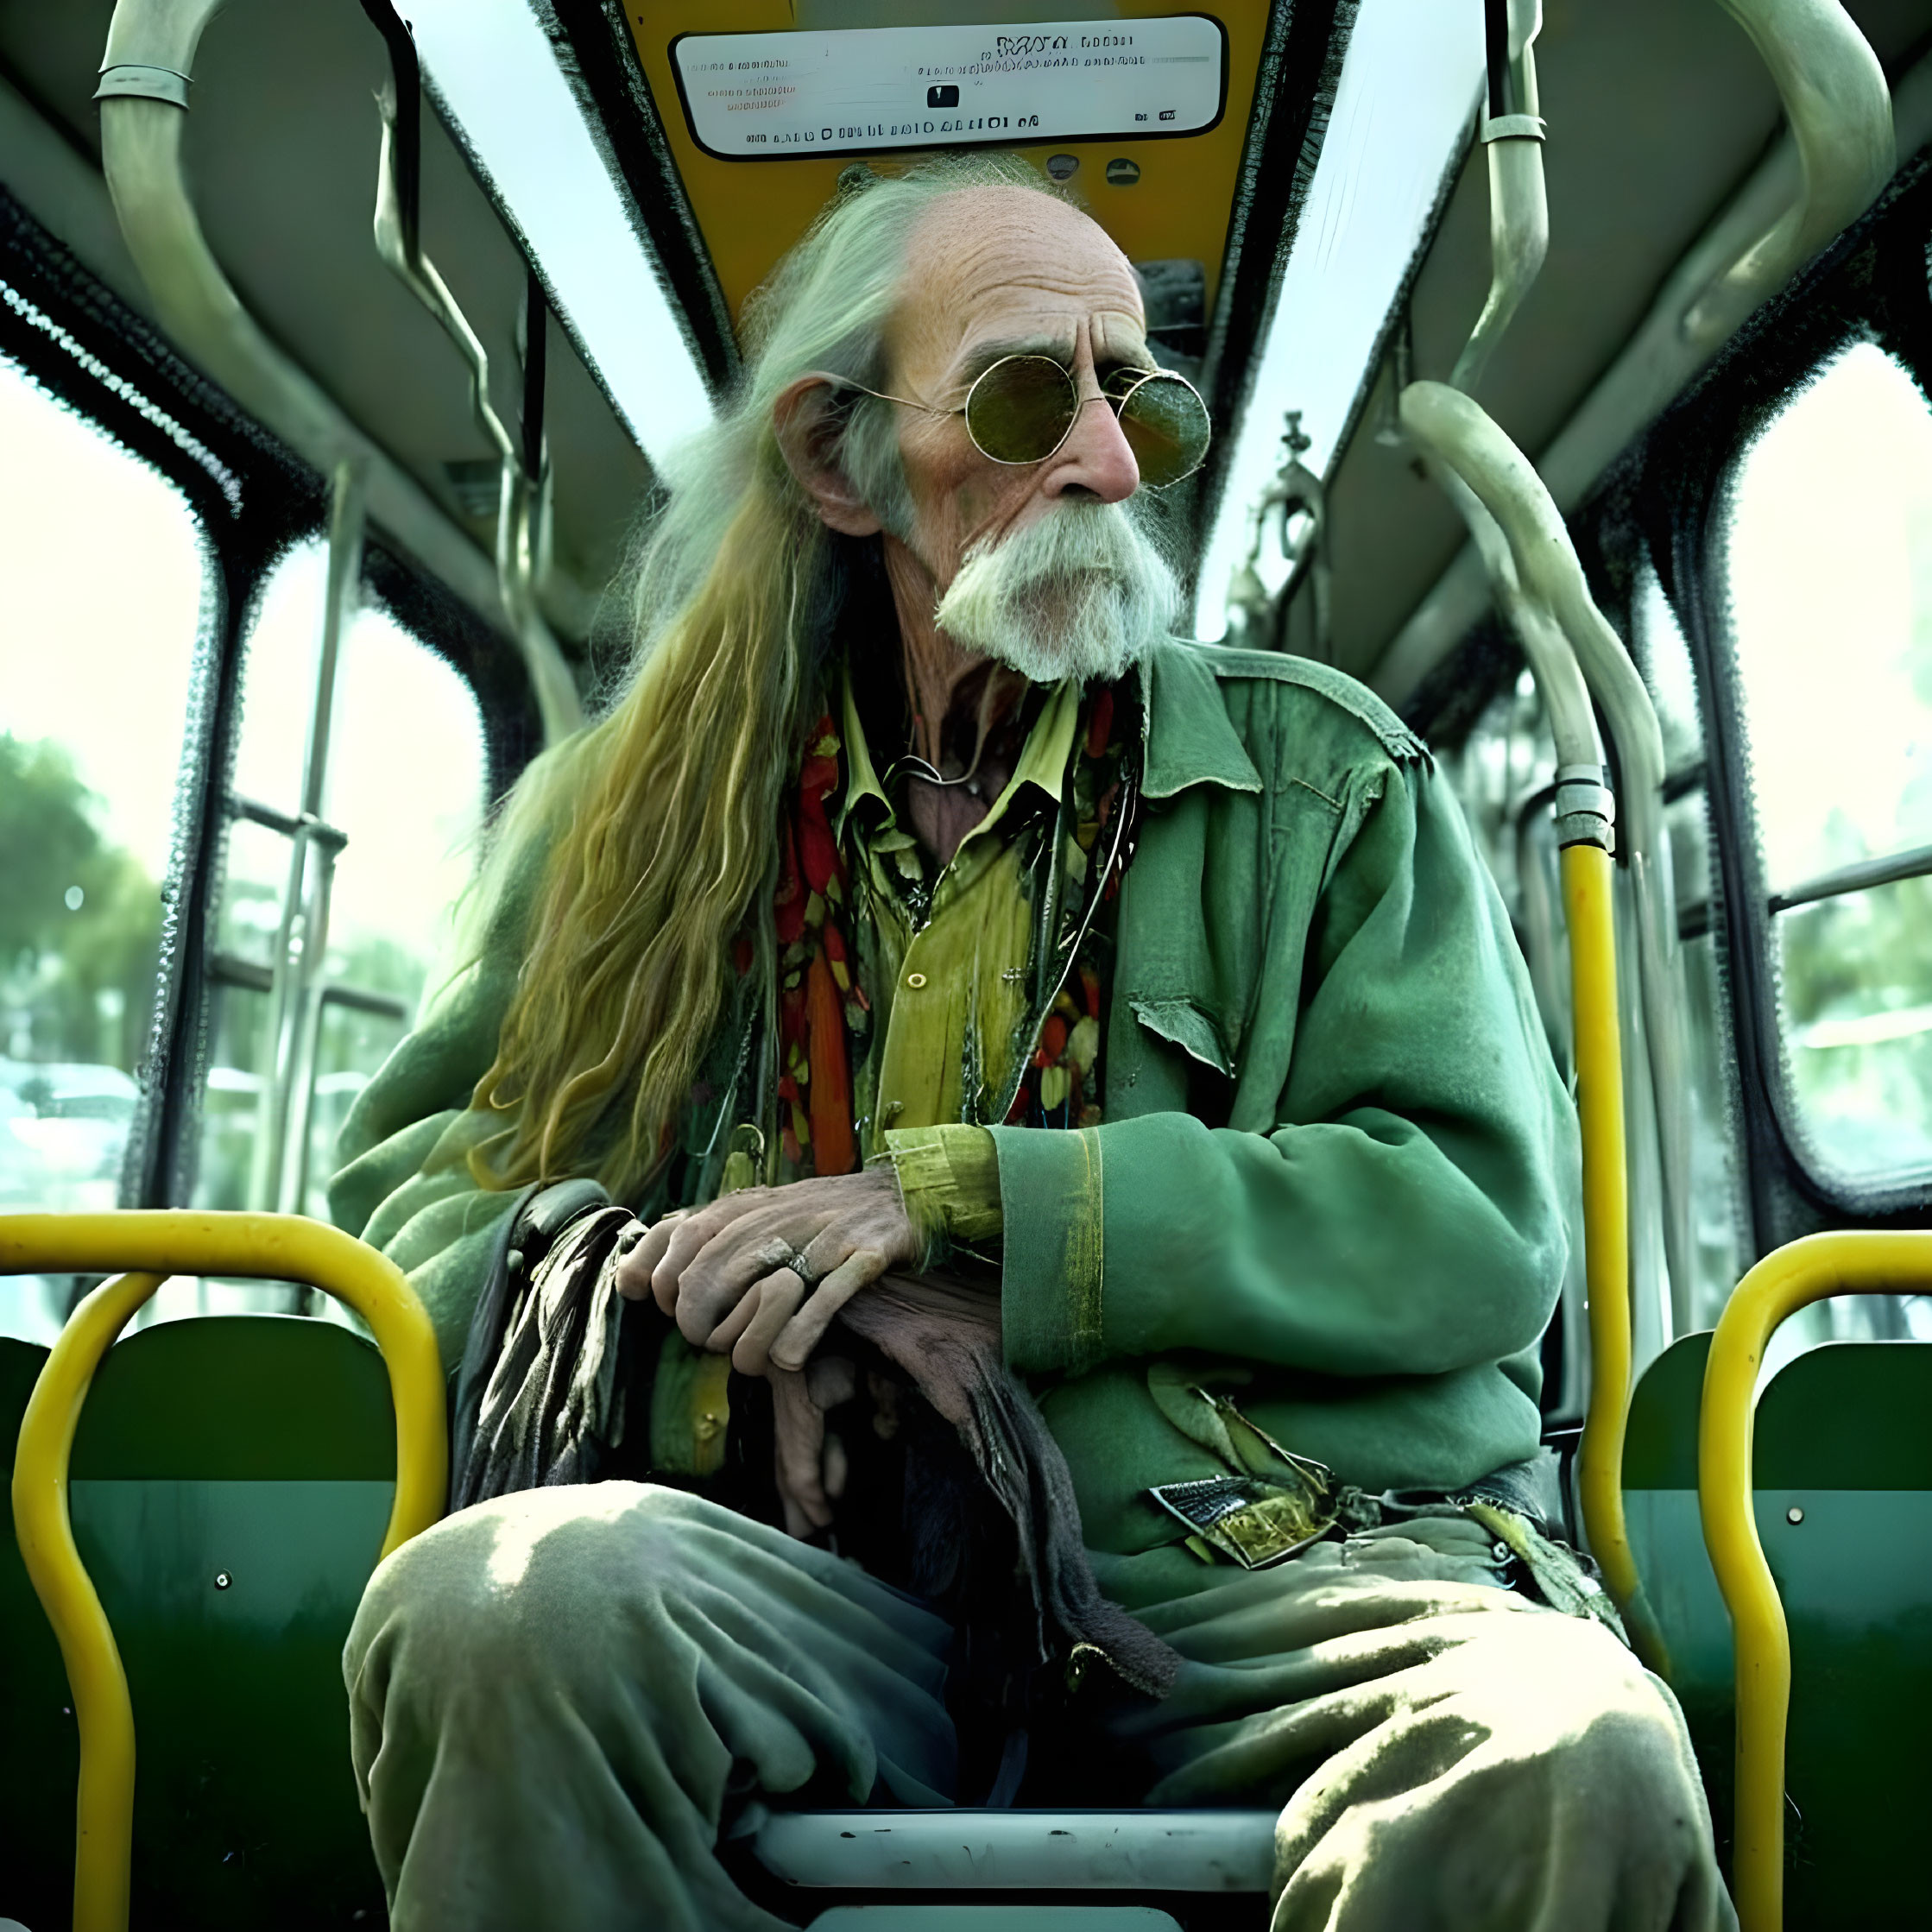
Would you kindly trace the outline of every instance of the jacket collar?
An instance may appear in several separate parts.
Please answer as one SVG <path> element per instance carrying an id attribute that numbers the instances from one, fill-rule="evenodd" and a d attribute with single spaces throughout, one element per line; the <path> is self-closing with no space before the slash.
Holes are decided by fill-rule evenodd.
<path id="1" fill-rule="evenodd" d="M 1195 785 L 1211 782 L 1235 791 L 1260 792 L 1263 780 L 1228 718 L 1206 647 L 1168 641 L 1156 647 L 1141 664 L 1144 726 L 1144 794 L 1152 800 L 1170 798 Z"/>
<path id="2" fill-rule="evenodd" d="M 1196 784 L 1216 783 L 1230 790 L 1260 793 L 1263 781 L 1228 717 L 1208 652 L 1212 647 L 1165 640 L 1140 663 L 1144 744 L 1143 794 L 1152 800 L 1168 799 Z M 1039 785 L 1055 798 L 1070 754 L 1078 695 L 1072 685 L 1062 685 L 1036 723 L 1007 790 L 1009 797 L 1023 781 Z M 848 677 L 843 682 L 843 709 L 849 781 L 838 811 L 838 828 L 862 799 L 876 799 L 888 823 L 892 816 L 860 724 Z"/>
<path id="3" fill-rule="evenodd" d="M 993 829 L 1012 808 L 1012 803 L 1025 786 L 1033 786 L 1055 803 L 1062 795 L 1080 721 L 1082 693 L 1078 686 L 1068 680 L 1053 688 L 1031 728 L 1010 780 L 982 822 L 966 837 Z M 835 834 L 843 837 L 845 822 L 862 801 L 874 800 L 879 824 L 896 830 L 896 817 L 885 792 L 864 734 L 849 669 L 842 677 L 842 712 L 849 778 L 835 823 Z"/>

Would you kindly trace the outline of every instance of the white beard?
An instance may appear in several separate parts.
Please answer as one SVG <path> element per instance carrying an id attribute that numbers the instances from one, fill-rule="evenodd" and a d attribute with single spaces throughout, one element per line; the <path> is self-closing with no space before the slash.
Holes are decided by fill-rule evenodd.
<path id="1" fill-rule="evenodd" d="M 1004 664 L 1034 683 L 1051 685 L 1064 679 L 1108 682 L 1119 678 L 1165 635 L 1178 608 L 1180 593 L 1172 571 L 1122 505 L 1076 502 L 1062 505 L 1001 544 L 969 553 L 936 609 L 936 623 L 957 642 Z"/>

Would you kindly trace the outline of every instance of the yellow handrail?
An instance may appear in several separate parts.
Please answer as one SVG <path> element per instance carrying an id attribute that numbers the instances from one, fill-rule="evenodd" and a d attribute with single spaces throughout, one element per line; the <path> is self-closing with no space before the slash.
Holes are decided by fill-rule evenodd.
<path id="1" fill-rule="evenodd" d="M 1790 1678 L 1790 1638 L 1782 1606 L 1758 1537 L 1752 1507 L 1752 1450 L 1756 1383 L 1770 1336 L 1796 1310 L 1831 1295 L 1917 1290 L 1932 1282 L 1932 1234 L 1855 1231 L 1811 1235 L 1777 1250 L 1751 1269 L 1731 1296 L 1716 1328 L 1708 1359 L 1700 1419 L 1698 1489 L 1705 1542 L 1733 1626 L 1735 1647 L 1736 1773 L 1733 1888 L 1741 1932 L 1778 1932 L 1782 1925 L 1784 1762 Z"/>
<path id="2" fill-rule="evenodd" d="M 1668 1678 L 1670 1661 L 1637 1569 L 1626 1525 L 1621 1471 L 1630 1400 L 1632 1361 L 1626 1139 L 1611 855 L 1600 845 L 1580 842 L 1562 847 L 1560 862 L 1570 952 L 1578 1108 L 1582 1143 L 1590 1387 L 1576 1468 L 1586 1541 L 1640 1657 L 1650 1668 Z"/>
<path id="3" fill-rule="evenodd" d="M 1636 1587 L 1636 1571 L 1625 1526 L 1621 1486 L 1621 1463 L 1632 1366 L 1624 1107 L 1610 854 L 1598 845 L 1580 843 L 1562 849 L 1560 864 L 1572 969 L 1575 1052 L 1582 1158 L 1586 1267 L 1591 1377 L 1588 1411 L 1578 1455 L 1578 1482 L 1587 1539 L 1620 1607 Z"/>
<path id="4" fill-rule="evenodd" d="M 344 1302 L 370 1325 L 389 1373 L 397 1424 L 397 1482 L 382 1556 L 440 1518 L 448 1487 L 444 1380 L 432 1326 L 414 1292 L 393 1263 L 339 1230 L 297 1216 L 172 1210 L 0 1216 L 0 1273 L 129 1271 L 93 1290 L 73 1313 L 38 1377 L 22 1423 L 11 1486 L 16 1533 L 28 1574 L 54 1627 L 68 1674 L 80 1745 L 73 1920 L 74 1932 L 125 1932 L 129 1908 L 135 1749 L 133 1714 L 124 1671 L 110 1625 L 75 1547 L 67 1505 L 68 1462 L 79 1415 L 99 1362 L 129 1319 L 172 1272 L 306 1281 Z"/>

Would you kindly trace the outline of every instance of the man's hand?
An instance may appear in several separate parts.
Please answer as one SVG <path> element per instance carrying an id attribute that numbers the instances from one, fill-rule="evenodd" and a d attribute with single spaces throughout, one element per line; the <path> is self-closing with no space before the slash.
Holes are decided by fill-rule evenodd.
<path id="1" fill-rule="evenodd" d="M 768 1373 L 773 1396 L 774 1430 L 774 1474 L 788 1534 L 804 1539 L 831 1525 L 834 1504 L 844 1492 L 848 1465 L 842 1438 L 826 1432 L 826 1412 L 852 1400 L 857 1391 L 856 1369 L 849 1359 L 817 1356 L 803 1373 L 773 1367 Z"/>
<path id="2" fill-rule="evenodd" d="M 659 1220 L 618 1265 L 617 1289 L 630 1299 L 653 1296 L 692 1344 L 731 1355 L 734 1367 L 749 1375 L 802 1368 L 841 1306 L 888 1270 L 915 1268 L 923 1258 L 925 1242 L 906 1213 L 896 1176 L 888 1165 L 863 1171 L 737 1192 L 700 1209 Z"/>

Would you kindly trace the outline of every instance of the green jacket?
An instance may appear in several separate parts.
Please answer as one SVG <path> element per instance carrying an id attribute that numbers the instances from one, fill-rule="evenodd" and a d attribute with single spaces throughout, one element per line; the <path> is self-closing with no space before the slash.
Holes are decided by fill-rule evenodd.
<path id="1" fill-rule="evenodd" d="M 1173 643 L 1147 663 L 1143 813 L 1138 851 L 1121 891 L 1102 1126 L 1074 1131 L 995 1127 L 1004 1228 L 1003 1315 L 1008 1361 L 1031 1384 L 1070 1466 L 1089 1545 L 1121 1555 L 1179 1540 L 1183 1529 L 1146 1496 L 1147 1487 L 1240 1469 L 1215 1393 L 1280 1443 L 1363 1487 L 1455 1487 L 1536 1449 L 1540 1339 L 1568 1254 L 1563 1194 L 1576 1168 L 1574 1115 L 1549 1055 L 1505 912 L 1428 752 L 1373 695 L 1341 673 L 1292 658 Z M 331 1203 L 338 1221 L 398 1260 L 429 1305 L 447 1361 L 457 1358 L 504 1196 L 476 1190 L 464 1160 L 479 1126 L 465 1102 L 488 1064 L 521 954 L 528 894 L 505 906 L 477 963 L 438 1003 L 359 1099 L 345 1127 Z"/>

